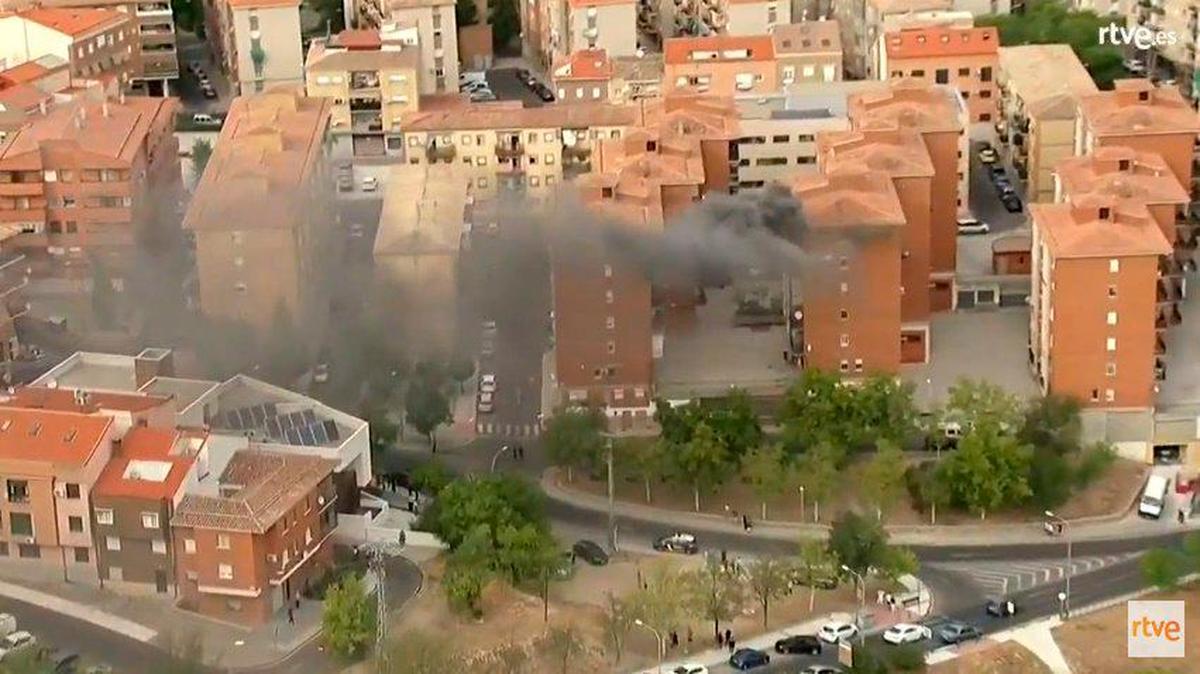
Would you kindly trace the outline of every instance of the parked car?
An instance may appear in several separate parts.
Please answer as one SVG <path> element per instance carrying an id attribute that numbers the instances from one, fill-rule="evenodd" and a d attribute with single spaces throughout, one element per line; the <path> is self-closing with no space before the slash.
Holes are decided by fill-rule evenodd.
<path id="1" fill-rule="evenodd" d="M 337 187 L 339 192 L 352 192 L 354 187 L 353 179 L 350 175 L 342 174 L 337 177 Z"/>
<path id="2" fill-rule="evenodd" d="M 534 93 L 544 102 L 552 102 L 556 100 L 555 95 L 549 87 L 541 83 L 536 83 L 533 87 Z"/>
<path id="3" fill-rule="evenodd" d="M 496 95 L 489 89 L 481 89 L 470 94 L 469 99 L 472 102 L 487 102 L 496 101 L 497 99 Z"/>
<path id="4" fill-rule="evenodd" d="M 1001 196 L 1001 201 L 1006 210 L 1010 213 L 1016 213 L 1021 212 L 1023 208 L 1023 204 L 1020 198 L 1014 193 L 1009 192 Z"/>
<path id="5" fill-rule="evenodd" d="M 1012 616 L 1016 614 L 1018 610 L 1016 603 L 1010 599 L 1005 599 L 989 598 L 985 605 L 985 611 L 987 615 L 1003 618 Z"/>
<path id="6" fill-rule="evenodd" d="M 785 654 L 800 654 L 819 655 L 822 650 L 821 642 L 817 637 L 810 635 L 792 635 L 776 641 L 774 645 L 774 649 L 776 653 Z"/>
<path id="7" fill-rule="evenodd" d="M 0 663 L 13 654 L 36 648 L 37 640 L 32 634 L 27 631 L 21 630 L 12 633 L 4 637 L 0 642 Z"/>
<path id="8" fill-rule="evenodd" d="M 195 75 L 202 71 L 202 63 L 198 61 L 189 61 L 186 67 L 187 71 Z"/>
<path id="9" fill-rule="evenodd" d="M 0 638 L 5 637 L 17 631 L 17 622 L 15 617 L 7 613 L 0 613 Z"/>
<path id="10" fill-rule="evenodd" d="M 365 235 L 365 226 L 359 223 L 351 223 L 349 229 L 349 233 L 351 238 L 363 238 Z"/>
<path id="11" fill-rule="evenodd" d="M 201 86 L 201 92 L 204 98 L 212 100 L 218 98 L 217 92 L 210 86 Z"/>
<path id="12" fill-rule="evenodd" d="M 494 394 L 489 392 L 480 392 L 478 397 L 477 406 L 478 413 L 488 414 L 492 413 L 494 409 Z"/>
<path id="13" fill-rule="evenodd" d="M 996 151 L 990 146 L 986 146 L 980 150 L 977 156 L 980 162 L 986 164 L 992 164 L 996 162 L 998 157 Z"/>
<path id="14" fill-rule="evenodd" d="M 931 638 L 932 634 L 930 628 L 920 625 L 908 623 L 897 623 L 883 632 L 882 639 L 887 643 L 897 645 L 901 644 L 912 643 Z"/>
<path id="15" fill-rule="evenodd" d="M 481 323 L 483 335 L 488 336 L 494 336 L 497 331 L 497 324 L 495 320 L 485 320 Z"/>
<path id="16" fill-rule="evenodd" d="M 531 87 L 538 81 L 528 69 L 521 68 L 516 70 L 515 75 L 518 80 L 527 87 Z"/>
<path id="17" fill-rule="evenodd" d="M 812 664 L 800 671 L 800 674 L 842 674 L 845 670 L 839 666 L 835 665 L 819 664 Z"/>
<path id="18" fill-rule="evenodd" d="M 465 71 L 460 72 L 458 81 L 460 88 L 467 84 L 476 83 L 486 83 L 486 73 L 482 71 Z"/>
<path id="19" fill-rule="evenodd" d="M 1132 74 L 1139 75 L 1146 73 L 1146 67 L 1144 62 L 1139 59 L 1128 59 L 1123 62 L 1123 67 Z"/>
<path id="20" fill-rule="evenodd" d="M 192 115 L 192 123 L 197 125 L 210 126 L 219 126 L 222 122 L 211 115 L 204 113 L 197 113 Z"/>
<path id="21" fill-rule="evenodd" d="M 991 230 L 988 224 L 973 218 L 964 218 L 957 221 L 957 230 L 958 234 L 969 235 L 986 234 Z"/>
<path id="22" fill-rule="evenodd" d="M 608 563 L 609 557 L 606 551 L 598 544 L 591 540 L 583 539 L 578 541 L 572 546 L 572 550 L 576 557 L 584 560 L 594 566 L 603 566 Z"/>
<path id="23" fill-rule="evenodd" d="M 1007 174 L 1004 166 L 998 163 L 996 163 L 989 166 L 989 177 L 994 181 L 999 178 L 1006 178 Z"/>
<path id="24" fill-rule="evenodd" d="M 486 337 L 482 340 L 481 349 L 481 355 L 487 357 L 494 355 L 495 351 L 495 344 L 493 338 Z"/>
<path id="25" fill-rule="evenodd" d="M 734 652 L 729 659 L 729 663 L 732 668 L 742 671 L 768 665 L 770 661 L 770 657 L 764 652 L 760 650 L 749 648 L 742 648 Z"/>
<path id="26" fill-rule="evenodd" d="M 822 625 L 819 629 L 817 635 L 821 640 L 830 643 L 837 643 L 841 641 L 851 639 L 858 634 L 858 629 L 854 624 L 841 621 L 832 621 Z"/>
<path id="27" fill-rule="evenodd" d="M 678 666 L 671 670 L 670 669 L 670 674 L 709 674 L 709 669 L 703 665 L 692 663 L 685 663 Z"/>
<path id="28" fill-rule="evenodd" d="M 1014 190 L 1010 181 L 1006 176 L 1001 176 L 993 180 L 993 185 L 997 192 L 997 193 L 1001 195 L 1013 192 Z"/>
<path id="29" fill-rule="evenodd" d="M 329 376 L 329 365 L 325 362 L 321 362 L 315 366 L 313 374 L 313 383 L 322 384 L 328 382 Z"/>
<path id="30" fill-rule="evenodd" d="M 487 373 L 480 376 L 479 388 L 480 392 L 495 393 L 497 386 L 496 374 Z"/>
<path id="31" fill-rule="evenodd" d="M 697 540 L 693 534 L 682 532 L 677 532 L 657 539 L 653 544 L 653 548 L 658 551 L 667 552 L 676 552 L 686 554 L 696 554 L 699 550 Z"/>
<path id="32" fill-rule="evenodd" d="M 361 185 L 362 192 L 375 192 L 378 188 L 378 179 L 373 176 L 366 176 L 362 178 Z"/>
<path id="33" fill-rule="evenodd" d="M 938 638 L 944 643 L 952 645 L 961 643 L 965 641 L 982 638 L 982 633 L 974 626 L 959 622 L 950 622 L 940 627 L 937 631 Z"/>

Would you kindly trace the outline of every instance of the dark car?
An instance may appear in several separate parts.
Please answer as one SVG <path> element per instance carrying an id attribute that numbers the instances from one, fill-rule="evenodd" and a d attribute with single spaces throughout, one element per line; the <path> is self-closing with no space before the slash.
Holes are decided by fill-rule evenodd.
<path id="1" fill-rule="evenodd" d="M 551 102 L 555 101 L 555 95 L 549 87 L 541 83 L 536 83 L 533 88 L 534 93 L 544 102 Z"/>
<path id="2" fill-rule="evenodd" d="M 770 661 L 770 657 L 764 652 L 760 650 L 748 648 L 743 648 L 737 650 L 729 659 L 729 663 L 731 667 L 737 670 L 746 670 L 768 665 Z"/>
<path id="3" fill-rule="evenodd" d="M 664 536 L 654 541 L 653 548 L 658 551 L 669 552 L 677 552 L 687 554 L 695 554 L 699 551 L 698 544 L 694 535 L 688 533 L 678 532 L 667 536 Z"/>
<path id="4" fill-rule="evenodd" d="M 1017 213 L 1022 211 L 1023 205 L 1021 199 L 1012 193 L 1002 194 L 1001 201 L 1006 210 L 1010 213 Z"/>
<path id="5" fill-rule="evenodd" d="M 515 75 L 518 80 L 527 86 L 531 86 L 537 81 L 528 69 L 521 68 L 516 70 Z"/>
<path id="6" fill-rule="evenodd" d="M 992 164 L 988 169 L 990 177 L 994 180 L 1005 177 L 1007 176 L 1006 169 L 1001 164 Z"/>
<path id="7" fill-rule="evenodd" d="M 216 90 L 211 87 L 202 87 L 202 95 L 207 99 L 214 99 L 218 98 Z"/>
<path id="8" fill-rule="evenodd" d="M 590 540 L 579 540 L 573 545 L 572 550 L 577 557 L 586 561 L 593 566 L 602 566 L 608 563 L 609 557 L 605 550 L 598 544 Z"/>
<path id="9" fill-rule="evenodd" d="M 946 644 L 958 644 L 966 641 L 978 639 L 982 637 L 982 635 L 978 628 L 964 623 L 950 622 L 937 629 L 936 633 L 939 639 Z"/>
<path id="10" fill-rule="evenodd" d="M 774 645 L 774 649 L 776 653 L 785 654 L 802 654 L 819 655 L 822 650 L 822 645 L 819 639 L 811 635 L 792 635 L 776 641 Z"/>
<path id="11" fill-rule="evenodd" d="M 1006 599 L 998 599 L 992 598 L 987 601 L 985 605 L 985 610 L 988 615 L 1002 618 L 1014 616 L 1018 611 L 1018 607 L 1014 601 Z"/>
<path id="12" fill-rule="evenodd" d="M 1007 177 L 999 177 L 993 181 L 994 187 L 999 194 L 1004 194 L 1012 192 L 1013 188 L 1011 183 Z"/>

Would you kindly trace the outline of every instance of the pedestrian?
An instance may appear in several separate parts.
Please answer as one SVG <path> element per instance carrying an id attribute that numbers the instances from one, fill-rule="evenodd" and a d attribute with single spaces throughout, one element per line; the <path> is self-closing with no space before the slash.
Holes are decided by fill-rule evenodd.
<path id="1" fill-rule="evenodd" d="M 690 652 L 693 641 L 693 636 L 694 638 L 692 627 L 689 625 L 687 629 L 686 637 L 688 646 L 688 651 Z"/>
<path id="2" fill-rule="evenodd" d="M 716 636 L 717 647 L 720 648 L 724 646 L 724 636 L 722 633 L 718 632 Z"/>
<path id="3" fill-rule="evenodd" d="M 1185 513 L 1182 507 L 1177 509 L 1177 519 L 1180 524 L 1185 524 Z"/>
<path id="4" fill-rule="evenodd" d="M 748 515 L 744 514 L 742 516 L 743 525 L 744 529 L 747 533 L 751 530 L 752 526 Z"/>
<path id="5" fill-rule="evenodd" d="M 728 642 L 732 642 L 733 637 L 731 630 L 727 628 L 724 632 L 724 641 L 728 643 Z"/>
<path id="6" fill-rule="evenodd" d="M 727 549 L 721 549 L 720 554 L 720 558 L 721 564 L 723 568 L 727 566 L 728 561 L 727 554 Z"/>
<path id="7" fill-rule="evenodd" d="M 398 535 L 398 544 L 402 549 L 406 544 L 406 534 L 405 530 L 401 530 Z"/>
<path id="8" fill-rule="evenodd" d="M 735 651 L 736 645 L 736 641 L 732 638 L 728 638 L 727 643 L 728 649 L 731 654 Z"/>
<path id="9" fill-rule="evenodd" d="M 293 625 L 295 624 L 294 611 L 289 607 L 287 612 L 288 618 L 288 622 Z"/>
<path id="10" fill-rule="evenodd" d="M 884 604 L 885 592 L 880 588 L 877 592 L 877 605 L 881 605 Z"/>
<path id="11" fill-rule="evenodd" d="M 298 610 L 300 609 L 300 599 L 298 596 L 295 600 L 295 609 Z"/>
<path id="12" fill-rule="evenodd" d="M 674 649 L 679 646 L 679 638 L 678 634 L 676 630 L 670 630 L 670 636 L 671 648 Z"/>

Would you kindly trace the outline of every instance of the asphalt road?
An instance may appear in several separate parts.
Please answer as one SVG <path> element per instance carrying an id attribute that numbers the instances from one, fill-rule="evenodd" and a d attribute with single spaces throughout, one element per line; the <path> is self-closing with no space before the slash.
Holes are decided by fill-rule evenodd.
<path id="1" fill-rule="evenodd" d="M 520 100 L 527 107 L 541 107 L 545 103 L 521 82 L 516 78 L 516 68 L 499 68 L 486 72 L 486 78 L 490 88 L 499 100 Z"/>
<path id="2" fill-rule="evenodd" d="M 990 178 L 987 165 L 979 161 L 978 153 L 983 143 L 971 142 L 969 206 L 976 218 L 989 224 L 992 234 L 1003 234 L 1026 226 L 1027 218 L 1024 212 L 1010 213 L 1005 209 Z M 1016 173 L 1001 157 L 1001 161 L 1006 164 L 1010 180 L 1021 198 L 1025 201 L 1023 182 L 1017 178 Z"/>

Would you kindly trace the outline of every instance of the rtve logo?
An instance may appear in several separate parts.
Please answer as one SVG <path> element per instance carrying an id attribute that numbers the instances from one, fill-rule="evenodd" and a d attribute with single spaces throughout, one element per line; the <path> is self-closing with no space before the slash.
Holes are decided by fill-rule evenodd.
<path id="1" fill-rule="evenodd" d="M 1127 606 L 1127 657 L 1132 658 L 1184 658 L 1185 634 L 1185 601 L 1128 601 Z"/>

